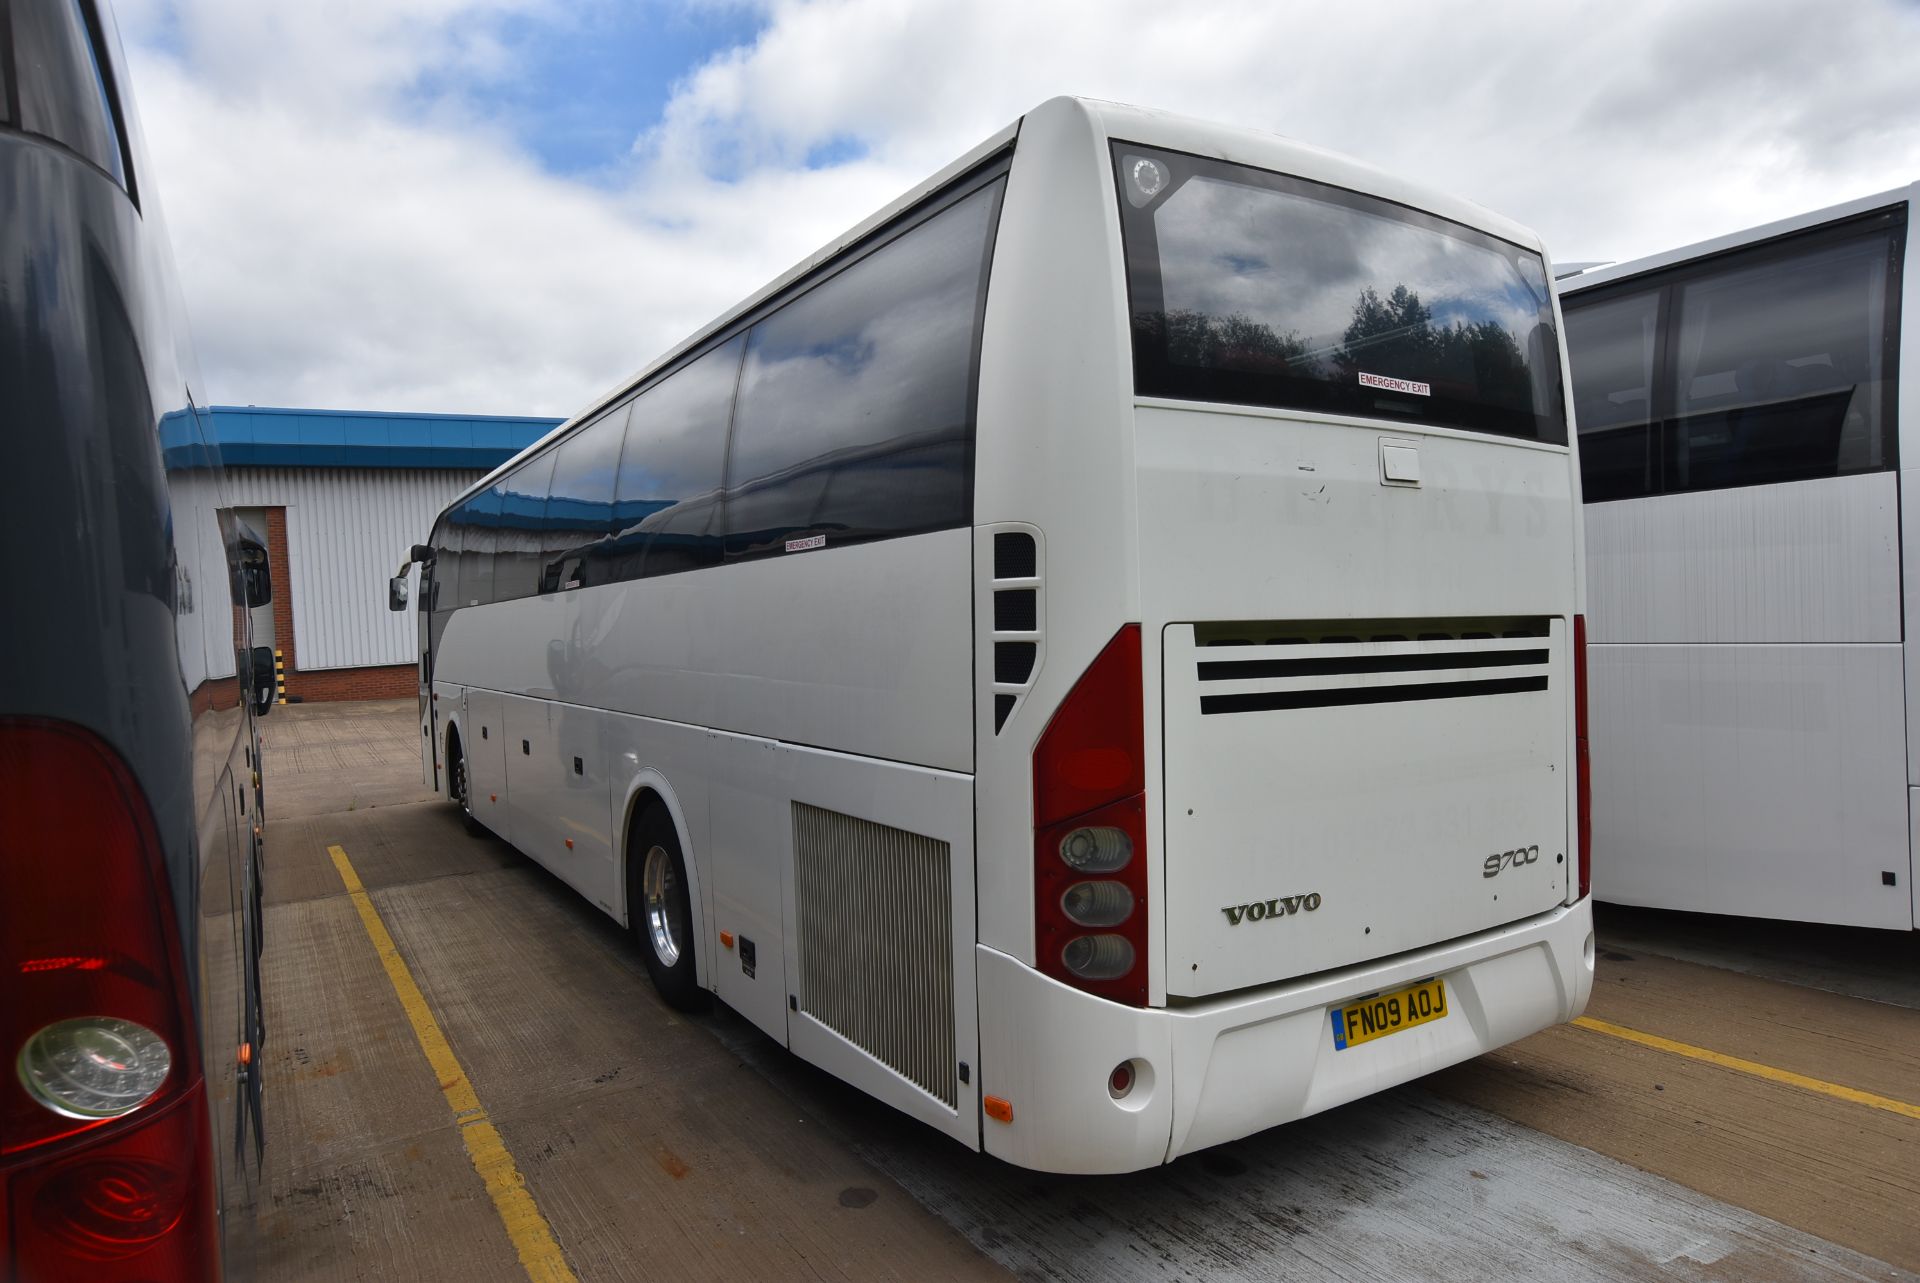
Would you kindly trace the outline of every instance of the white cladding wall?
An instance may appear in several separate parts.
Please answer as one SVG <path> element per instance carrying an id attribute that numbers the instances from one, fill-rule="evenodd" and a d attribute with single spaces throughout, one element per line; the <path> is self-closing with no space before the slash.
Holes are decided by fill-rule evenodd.
<path id="1" fill-rule="evenodd" d="M 482 475 L 472 470 L 305 468 L 244 468 L 229 473 L 229 501 L 236 507 L 286 507 L 290 585 L 274 587 L 291 593 L 296 661 L 301 670 L 403 664 L 415 661 L 414 613 L 388 611 L 386 596 L 387 582 L 414 543 L 427 542 L 434 520 L 447 504 Z"/>

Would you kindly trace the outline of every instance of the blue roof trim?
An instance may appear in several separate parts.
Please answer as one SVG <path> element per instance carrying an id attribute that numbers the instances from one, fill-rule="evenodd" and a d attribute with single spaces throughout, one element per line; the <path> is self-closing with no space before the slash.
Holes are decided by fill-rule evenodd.
<path id="1" fill-rule="evenodd" d="M 544 436 L 564 420 L 555 418 L 216 406 L 208 412 L 215 445 L 226 467 L 410 468 L 491 470 Z M 162 447 L 170 466 L 189 464 L 196 445 L 189 417 L 169 415 L 161 424 Z"/>

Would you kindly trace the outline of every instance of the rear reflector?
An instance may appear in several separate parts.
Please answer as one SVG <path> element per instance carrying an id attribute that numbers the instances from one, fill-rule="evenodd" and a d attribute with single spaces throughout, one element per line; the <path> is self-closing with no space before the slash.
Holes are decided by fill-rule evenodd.
<path id="1" fill-rule="evenodd" d="M 1132 624 L 1122 627 L 1069 692 L 1040 738 L 1034 754 L 1036 827 L 1044 827 L 1144 790 L 1143 709 L 1140 626 Z"/>
<path id="2" fill-rule="evenodd" d="M 164 1107 L 140 1113 L 86 1143 L 22 1167 L 7 1183 L 7 1227 L 15 1278 L 23 1280 L 85 1279 L 89 1283 L 214 1283 L 220 1278 L 218 1233 L 214 1210 L 212 1159 L 203 1085 L 198 1083 Z"/>

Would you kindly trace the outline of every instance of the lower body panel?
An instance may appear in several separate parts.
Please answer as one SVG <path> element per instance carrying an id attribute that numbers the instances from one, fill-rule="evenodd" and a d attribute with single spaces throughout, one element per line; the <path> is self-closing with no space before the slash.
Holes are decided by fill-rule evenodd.
<path id="1" fill-rule="evenodd" d="M 1913 927 L 1903 651 L 1899 644 L 1842 645 L 1618 644 L 1589 646 L 1595 896 L 1609 902 L 1686 911 L 1897 929 Z"/>

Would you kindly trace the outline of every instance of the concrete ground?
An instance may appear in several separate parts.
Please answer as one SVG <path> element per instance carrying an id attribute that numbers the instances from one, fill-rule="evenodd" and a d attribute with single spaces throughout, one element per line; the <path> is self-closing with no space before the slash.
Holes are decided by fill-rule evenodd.
<path id="1" fill-rule="evenodd" d="M 1021 1279 L 1485 1279 L 1920 1280 L 1920 969 L 1913 936 L 1788 932 L 1805 947 L 1770 946 L 1752 925 L 1605 909 L 1592 1026 L 1562 1027 L 1398 1090 L 1130 1177 L 1039 1176 L 969 1152 L 803 1064 L 721 1006 L 691 1019 L 660 1004 L 624 931 L 501 842 L 467 837 L 453 811 L 421 787 L 414 708 L 409 704 L 284 706 L 268 719 L 268 1151 L 259 1278 L 280 1280 Z M 365 889 L 349 895 L 343 866 Z"/>

